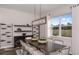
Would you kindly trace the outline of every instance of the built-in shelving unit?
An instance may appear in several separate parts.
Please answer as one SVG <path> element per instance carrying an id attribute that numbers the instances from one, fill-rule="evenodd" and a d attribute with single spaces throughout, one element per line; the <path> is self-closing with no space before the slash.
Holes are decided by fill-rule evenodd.
<path id="1" fill-rule="evenodd" d="M 18 47 L 22 45 L 20 45 L 20 40 L 22 40 L 26 37 L 32 37 L 32 26 L 28 24 L 25 25 L 23 24 L 19 25 L 14 25 L 13 29 L 14 28 L 13 30 L 14 34 L 13 33 L 14 39 L 14 47 Z M 25 34 L 25 36 L 22 35 Z"/>
<path id="2" fill-rule="evenodd" d="M 40 26 L 35 26 L 33 25 L 32 31 L 33 37 L 39 37 L 40 35 L 40 31 L 39 33 L 40 29 Z"/>
<path id="3" fill-rule="evenodd" d="M 17 36 L 15 34 L 21 33 L 20 34 L 26 33 L 27 36 L 28 34 L 31 35 L 32 35 L 32 26 L 28 24 L 24 25 L 14 25 L 14 36 Z M 29 34 L 29 33 L 30 33 L 31 34 Z"/>
<path id="4" fill-rule="evenodd" d="M 37 20 L 32 21 L 32 33 L 33 37 L 39 37 L 40 40 L 40 25 L 46 24 L 46 17 L 42 17 L 44 18 L 41 18 Z"/>
<path id="5" fill-rule="evenodd" d="M 0 23 L 0 49 L 11 47 L 13 47 L 14 43 L 13 38 L 13 33 L 12 28 L 13 30 L 13 25 L 12 24 L 8 24 Z"/>

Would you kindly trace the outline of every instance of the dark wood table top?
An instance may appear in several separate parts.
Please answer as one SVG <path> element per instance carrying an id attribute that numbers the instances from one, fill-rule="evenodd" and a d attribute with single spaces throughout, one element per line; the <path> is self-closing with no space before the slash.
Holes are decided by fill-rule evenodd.
<path id="1" fill-rule="evenodd" d="M 28 40 L 28 43 L 33 46 L 40 50 L 42 52 L 47 55 L 50 53 L 48 50 L 48 43 L 44 44 L 46 43 L 43 44 L 39 43 L 36 41 L 34 41 Z M 59 49 L 66 47 L 67 46 L 56 44 L 54 44 L 54 50 L 53 48 L 51 52 L 53 52 L 58 50 Z"/>

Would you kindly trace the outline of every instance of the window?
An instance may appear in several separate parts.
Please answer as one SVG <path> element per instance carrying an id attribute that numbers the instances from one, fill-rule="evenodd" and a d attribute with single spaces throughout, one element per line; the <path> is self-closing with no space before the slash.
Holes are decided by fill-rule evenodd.
<path id="1" fill-rule="evenodd" d="M 61 35 L 65 37 L 71 37 L 72 35 L 72 18 L 71 14 L 67 14 L 61 17 Z"/>
<path id="2" fill-rule="evenodd" d="M 61 36 L 68 37 L 72 37 L 72 17 L 71 13 L 67 13 L 69 14 L 66 14 L 62 16 L 56 16 L 52 18 L 51 22 L 52 34 L 54 36 Z"/>
<path id="3" fill-rule="evenodd" d="M 52 30 L 52 34 L 55 36 L 58 36 L 59 34 L 59 18 L 61 17 L 54 17 L 52 20 L 51 26 L 53 31 Z"/>

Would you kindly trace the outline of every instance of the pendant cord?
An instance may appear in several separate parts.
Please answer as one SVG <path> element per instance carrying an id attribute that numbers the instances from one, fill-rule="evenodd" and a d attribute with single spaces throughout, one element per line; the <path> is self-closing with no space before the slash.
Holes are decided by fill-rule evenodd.
<path id="1" fill-rule="evenodd" d="M 34 5 L 34 21 L 36 18 L 36 5 Z"/>
<path id="2" fill-rule="evenodd" d="M 40 5 L 40 19 L 41 17 L 41 3 Z"/>

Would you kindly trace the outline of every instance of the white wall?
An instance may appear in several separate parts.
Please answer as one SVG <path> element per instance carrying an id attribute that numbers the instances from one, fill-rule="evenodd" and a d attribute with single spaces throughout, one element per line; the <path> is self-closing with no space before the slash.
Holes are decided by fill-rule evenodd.
<path id="1" fill-rule="evenodd" d="M 79 55 L 79 5 L 78 7 L 72 8 L 72 15 L 73 19 L 72 30 L 73 28 L 72 33 L 72 53 L 78 55 Z"/>
<path id="2" fill-rule="evenodd" d="M 65 5 L 58 7 L 53 10 L 50 10 L 52 11 L 48 13 L 51 13 L 52 16 L 59 16 L 64 14 L 67 13 L 71 12 L 71 8 L 72 4 L 65 4 Z"/>
<path id="3" fill-rule="evenodd" d="M 35 17 L 31 14 L 23 12 L 16 10 L 8 9 L 4 8 L 0 8 L 0 23 L 4 23 L 17 24 L 31 24 L 31 22 L 34 18 Z"/>

